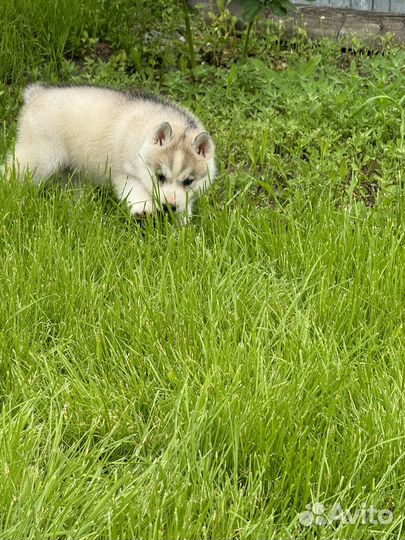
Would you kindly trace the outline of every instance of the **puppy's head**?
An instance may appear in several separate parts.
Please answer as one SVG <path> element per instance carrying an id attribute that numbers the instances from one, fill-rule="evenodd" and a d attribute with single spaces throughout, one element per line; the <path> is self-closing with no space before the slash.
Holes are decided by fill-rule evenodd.
<path id="1" fill-rule="evenodd" d="M 143 148 L 141 156 L 145 169 L 141 179 L 147 190 L 152 194 L 156 208 L 169 208 L 174 212 L 190 212 L 194 201 L 197 194 L 208 187 L 215 177 L 214 144 L 210 136 L 205 131 L 182 126 L 172 126 L 169 122 L 165 122 L 155 128 Z"/>

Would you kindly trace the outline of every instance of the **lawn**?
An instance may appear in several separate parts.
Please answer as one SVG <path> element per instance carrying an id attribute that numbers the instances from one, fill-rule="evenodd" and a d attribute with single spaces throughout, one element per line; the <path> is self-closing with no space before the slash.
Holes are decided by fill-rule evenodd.
<path id="1" fill-rule="evenodd" d="M 57 181 L 41 186 L 0 180 L 0 540 L 97 539 L 395 539 L 404 538 L 405 468 L 404 420 L 405 400 L 405 122 L 404 117 L 405 51 L 392 46 L 388 38 L 381 54 L 367 55 L 360 46 L 344 51 L 333 42 L 310 43 L 303 32 L 287 44 L 276 28 L 264 23 L 253 29 L 247 58 L 242 57 L 244 40 L 231 17 L 223 14 L 206 25 L 198 14 L 191 16 L 198 66 L 193 75 L 188 68 L 183 24 L 176 1 L 80 0 L 2 0 L 0 58 L 1 156 L 13 143 L 23 87 L 29 81 L 92 83 L 127 89 L 139 87 L 166 95 L 193 109 L 215 136 L 219 176 L 213 188 L 201 197 L 192 223 L 184 228 L 166 220 L 137 223 L 109 191 L 96 190 L 88 184 L 61 188 Z"/>

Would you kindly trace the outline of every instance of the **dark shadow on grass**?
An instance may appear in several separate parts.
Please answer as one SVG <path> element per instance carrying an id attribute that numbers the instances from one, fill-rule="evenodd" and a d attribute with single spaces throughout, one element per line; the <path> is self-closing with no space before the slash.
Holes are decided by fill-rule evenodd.
<path id="1" fill-rule="evenodd" d="M 79 178 L 71 178 L 64 175 L 55 175 L 55 176 L 37 186 L 39 198 L 51 201 L 64 195 L 71 197 L 76 197 L 78 202 L 83 197 L 96 203 L 102 210 L 105 216 L 115 215 L 114 217 L 118 223 L 128 228 L 135 228 L 139 233 L 139 229 L 146 233 L 148 230 L 159 229 L 161 232 L 167 224 L 175 225 L 176 221 L 176 216 L 171 212 L 162 211 L 153 215 L 148 214 L 136 216 L 132 215 L 125 201 L 120 201 L 111 184 L 101 186 L 93 184 L 91 181 Z"/>

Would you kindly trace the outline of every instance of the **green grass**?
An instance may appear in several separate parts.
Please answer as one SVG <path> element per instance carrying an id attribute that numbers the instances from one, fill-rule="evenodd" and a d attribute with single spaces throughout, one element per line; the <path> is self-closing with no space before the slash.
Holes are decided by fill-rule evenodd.
<path id="1" fill-rule="evenodd" d="M 166 94 L 193 108 L 213 133 L 218 147 L 219 182 L 201 198 L 192 224 L 182 228 L 167 222 L 136 224 L 112 195 L 89 187 L 63 189 L 54 184 L 38 189 L 30 183 L 0 181 L 0 539 L 170 539 L 174 538 L 245 539 L 399 539 L 404 536 L 405 454 L 403 420 L 405 381 L 404 303 L 405 297 L 405 226 L 404 159 L 400 100 L 404 93 L 405 51 L 387 48 L 382 56 L 351 55 L 328 41 L 315 46 L 301 37 L 287 47 L 267 26 L 252 34 L 250 59 L 235 62 L 244 44 L 229 18 L 216 19 L 209 29 L 195 16 L 193 20 L 199 67 L 193 77 L 186 68 L 187 48 L 176 36 L 185 31 L 170 2 L 162 22 L 153 20 L 154 9 L 146 3 L 133 35 L 134 12 L 129 2 L 120 2 L 121 39 L 107 3 L 94 0 L 85 5 L 96 21 L 93 32 L 84 10 L 70 10 L 66 35 L 45 33 L 38 20 L 62 29 L 64 20 L 33 10 L 31 31 L 19 41 L 3 37 L 2 51 L 14 64 L 0 64 L 3 119 L 0 149 L 3 155 L 12 143 L 23 82 L 38 79 L 93 82 L 124 88 L 140 86 Z M 392 523 L 301 525 L 297 516 L 311 503 L 322 503 L 328 511 L 336 504 L 349 511 L 372 507 L 393 512 Z M 22 2 L 18 12 L 6 0 L 7 26 L 29 18 L 28 4 Z M 144 33 L 153 29 L 173 37 L 170 48 L 160 37 L 144 44 Z M 104 42 L 112 49 L 109 62 L 100 60 L 96 44 Z M 394 100 L 371 101 L 362 108 L 369 99 L 384 93 Z M 33 56 L 21 57 L 20 50 L 30 50 Z"/>

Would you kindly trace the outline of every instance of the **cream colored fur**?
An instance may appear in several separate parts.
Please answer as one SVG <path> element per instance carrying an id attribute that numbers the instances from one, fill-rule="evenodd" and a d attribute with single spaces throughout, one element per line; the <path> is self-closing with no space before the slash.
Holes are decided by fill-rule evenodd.
<path id="1" fill-rule="evenodd" d="M 207 187 L 214 180 L 215 172 L 213 141 L 199 121 L 187 111 L 165 101 L 141 96 L 131 96 L 115 91 L 102 88 L 81 86 L 63 87 L 48 87 L 37 84 L 29 86 L 25 92 L 25 102 L 19 117 L 15 153 L 8 158 L 8 167 L 16 169 L 22 178 L 29 169 L 35 182 L 44 181 L 59 170 L 66 169 L 84 171 L 98 184 L 110 178 L 118 197 L 126 200 L 133 214 L 151 213 L 163 205 L 169 205 L 176 211 L 190 214 L 196 194 Z M 183 183 L 191 180 L 190 187 Z"/>

